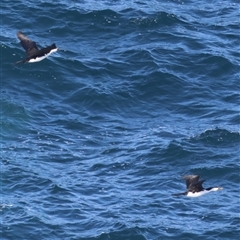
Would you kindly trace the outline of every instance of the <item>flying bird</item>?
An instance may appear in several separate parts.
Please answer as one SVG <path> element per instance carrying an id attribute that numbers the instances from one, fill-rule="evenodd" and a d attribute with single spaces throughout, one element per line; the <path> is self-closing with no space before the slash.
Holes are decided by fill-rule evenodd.
<path id="1" fill-rule="evenodd" d="M 190 175 L 186 176 L 183 176 L 183 177 L 186 181 L 186 183 L 187 191 L 182 193 L 171 194 L 174 196 L 178 196 L 185 195 L 189 197 L 198 197 L 210 192 L 215 191 L 221 190 L 224 188 L 220 187 L 211 187 L 204 189 L 202 185 L 205 180 L 199 180 L 200 176 L 196 175 Z"/>
<path id="2" fill-rule="evenodd" d="M 30 62 L 31 63 L 40 61 L 44 59 L 50 55 L 52 53 L 57 51 L 58 49 L 54 43 L 51 45 L 41 49 L 38 49 L 36 42 L 33 41 L 28 38 L 20 31 L 17 34 L 18 39 L 19 39 L 22 46 L 25 50 L 27 55 L 27 58 L 23 60 L 17 62 L 14 64 Z"/>

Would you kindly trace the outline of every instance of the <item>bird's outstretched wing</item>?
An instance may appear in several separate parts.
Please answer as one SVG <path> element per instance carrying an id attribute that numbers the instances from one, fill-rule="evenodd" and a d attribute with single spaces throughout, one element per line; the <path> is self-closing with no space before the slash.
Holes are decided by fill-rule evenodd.
<path id="1" fill-rule="evenodd" d="M 205 189 L 202 187 L 202 183 L 206 180 L 201 180 L 196 183 L 190 185 L 188 189 L 190 191 L 194 193 L 195 192 L 199 192 Z"/>
<path id="2" fill-rule="evenodd" d="M 183 177 L 186 181 L 186 186 L 188 190 L 191 185 L 196 185 L 194 184 L 198 183 L 200 176 L 196 175 L 189 175 L 187 176 L 183 176 L 182 179 Z"/>
<path id="3" fill-rule="evenodd" d="M 32 56 L 33 55 L 37 52 L 38 52 L 38 50 L 37 46 L 35 42 L 29 39 L 20 31 L 17 34 L 17 36 L 20 41 L 22 46 L 25 50 L 28 57 Z"/>

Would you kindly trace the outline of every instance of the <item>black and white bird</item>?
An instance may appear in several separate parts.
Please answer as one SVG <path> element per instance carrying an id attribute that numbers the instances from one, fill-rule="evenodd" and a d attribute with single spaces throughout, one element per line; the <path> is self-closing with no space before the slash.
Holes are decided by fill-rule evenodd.
<path id="1" fill-rule="evenodd" d="M 27 58 L 23 60 L 17 62 L 14 64 L 22 63 L 31 62 L 29 63 L 38 62 L 44 59 L 50 55 L 52 53 L 57 51 L 58 49 L 54 43 L 50 46 L 44 47 L 46 48 L 38 49 L 36 42 L 35 42 L 26 37 L 20 30 L 17 34 L 18 39 L 19 39 L 22 46 L 25 50 L 27 55 Z"/>
<path id="2" fill-rule="evenodd" d="M 214 191 L 218 191 L 224 189 L 221 187 L 211 187 L 204 189 L 202 185 L 205 180 L 201 180 L 199 181 L 200 176 L 196 175 L 189 175 L 187 176 L 183 176 L 184 179 L 186 179 L 186 183 L 187 191 L 183 193 L 177 193 L 172 195 L 174 196 L 178 196 L 185 195 L 189 197 L 198 197 L 210 192 Z"/>

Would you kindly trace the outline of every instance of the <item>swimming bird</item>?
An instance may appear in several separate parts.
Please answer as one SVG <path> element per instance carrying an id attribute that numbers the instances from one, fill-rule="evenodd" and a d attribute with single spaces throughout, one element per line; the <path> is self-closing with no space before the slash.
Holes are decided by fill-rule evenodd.
<path id="1" fill-rule="evenodd" d="M 210 192 L 215 191 L 221 190 L 224 188 L 220 187 L 211 187 L 204 189 L 202 185 L 205 180 L 201 180 L 199 181 L 200 176 L 196 175 L 189 175 L 187 176 L 183 176 L 184 179 L 186 179 L 186 183 L 187 191 L 183 193 L 181 193 L 171 194 L 174 196 L 178 196 L 185 195 L 189 197 L 198 197 Z"/>
<path id="2" fill-rule="evenodd" d="M 27 55 L 27 58 L 23 60 L 17 62 L 14 64 L 30 62 L 31 63 L 40 61 L 47 57 L 52 53 L 57 51 L 58 49 L 54 43 L 51 45 L 46 47 L 39 50 L 35 42 L 26 37 L 20 30 L 17 34 L 18 39 L 19 39 L 22 46 L 25 50 Z"/>

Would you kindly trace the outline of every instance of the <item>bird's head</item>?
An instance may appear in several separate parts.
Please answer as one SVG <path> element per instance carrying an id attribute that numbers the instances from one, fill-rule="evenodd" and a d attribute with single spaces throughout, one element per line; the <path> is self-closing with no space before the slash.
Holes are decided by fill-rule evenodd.
<path id="1" fill-rule="evenodd" d="M 212 188 L 212 191 L 218 191 L 224 189 L 221 187 L 216 187 Z"/>

